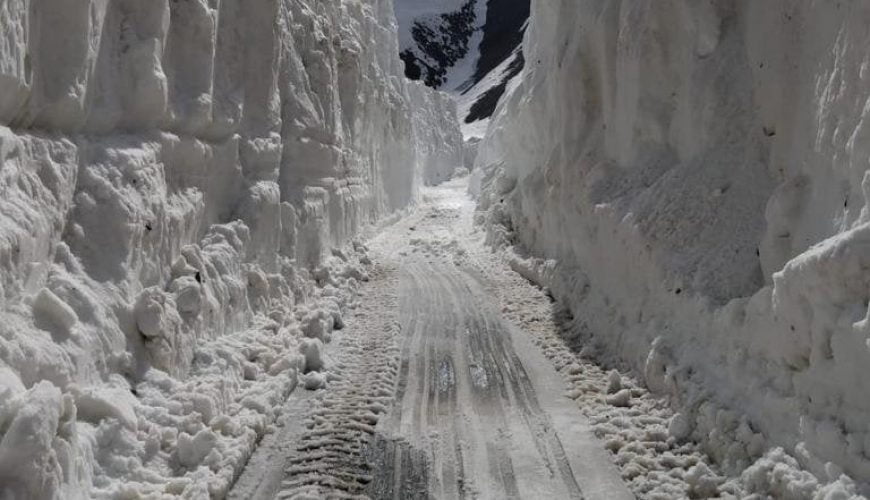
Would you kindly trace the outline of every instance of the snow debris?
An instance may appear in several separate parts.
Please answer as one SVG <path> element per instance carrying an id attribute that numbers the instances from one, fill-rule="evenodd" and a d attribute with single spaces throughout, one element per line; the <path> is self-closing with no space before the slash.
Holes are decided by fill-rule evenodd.
<path id="1" fill-rule="evenodd" d="M 319 372 L 310 372 L 302 375 L 303 385 L 306 390 L 315 390 L 320 389 L 326 387 L 327 383 L 327 377 L 325 373 Z"/>
<path id="2" fill-rule="evenodd" d="M 57 328 L 68 336 L 78 320 L 76 312 L 52 292 L 46 288 L 42 288 L 33 301 L 33 316 L 41 321 L 50 323 L 49 328 Z"/>
<path id="3" fill-rule="evenodd" d="M 210 429 L 206 429 L 199 430 L 194 437 L 184 432 L 178 436 L 177 447 L 177 452 L 178 460 L 181 465 L 190 469 L 198 467 L 203 461 L 213 450 L 217 442 L 217 435 Z"/>
<path id="4" fill-rule="evenodd" d="M 303 331 L 306 337 L 320 340 L 325 342 L 329 342 L 331 333 L 334 327 L 334 320 L 332 315 L 329 311 L 322 309 L 316 309 L 306 313 L 301 322 Z"/>
<path id="5" fill-rule="evenodd" d="M 607 397 L 605 400 L 607 404 L 618 407 L 629 407 L 630 405 L 632 395 L 630 389 L 623 389 Z"/>
<path id="6" fill-rule="evenodd" d="M 322 371 L 326 366 L 323 350 L 323 344 L 321 340 L 317 338 L 308 338 L 302 340 L 299 347 L 299 351 L 304 357 L 304 367 L 302 371 L 305 373 L 315 371 Z"/>
<path id="7" fill-rule="evenodd" d="M 91 387 L 80 389 L 75 386 L 70 386 L 70 392 L 74 398 L 76 406 L 78 419 L 87 422 L 97 425 L 105 418 L 115 418 L 127 429 L 134 431 L 138 428 L 138 418 L 135 410 L 138 405 L 138 401 L 130 392 L 129 387 L 111 387 L 97 388 Z"/>
<path id="8" fill-rule="evenodd" d="M 684 440 L 690 436 L 692 430 L 691 428 L 691 424 L 685 415 L 681 413 L 675 413 L 668 422 L 668 433 L 678 440 Z"/>
<path id="9" fill-rule="evenodd" d="M 690 467 L 684 477 L 689 485 L 689 495 L 694 498 L 710 498 L 718 495 L 719 491 L 719 485 L 723 482 L 722 478 L 713 473 L 707 465 L 702 462 Z"/>
<path id="10" fill-rule="evenodd" d="M 606 391 L 609 394 L 613 394 L 619 392 L 622 388 L 622 380 L 619 372 L 615 370 L 611 370 L 608 374 L 608 383 Z"/>

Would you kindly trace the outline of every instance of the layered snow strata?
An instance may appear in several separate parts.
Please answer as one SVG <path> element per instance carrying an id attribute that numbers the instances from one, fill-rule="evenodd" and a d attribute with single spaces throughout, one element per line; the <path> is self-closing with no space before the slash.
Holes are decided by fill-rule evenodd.
<path id="1" fill-rule="evenodd" d="M 415 141 L 418 158 L 424 159 L 423 167 L 423 182 L 427 185 L 436 185 L 451 178 L 455 169 L 464 165 L 466 153 L 461 131 L 452 125 L 459 123 L 454 102 L 448 94 L 440 92 L 433 92 L 421 83 L 413 82 L 408 85 L 411 99 L 418 110 L 413 117 L 422 122 L 421 126 L 415 127 L 418 136 Z M 428 123 L 440 126 L 423 126 Z M 449 109 L 449 113 L 443 113 L 444 109 Z"/>
<path id="2" fill-rule="evenodd" d="M 870 208 L 868 129 L 870 8 L 862 3 L 671 1 L 555 1 L 535 2 L 523 49 L 526 61 L 522 83 L 500 104 L 478 153 L 476 179 L 483 187 L 480 201 L 494 243 L 519 243 L 540 259 L 525 262 L 517 267 L 544 284 L 575 313 L 575 329 L 589 340 L 589 350 L 616 356 L 644 375 L 650 388 L 673 396 L 691 427 L 680 432 L 707 443 L 710 453 L 733 471 L 743 470 L 771 446 L 782 446 L 794 459 L 771 451 L 746 473 L 750 491 L 781 495 L 788 491 L 811 495 L 844 472 L 865 485 L 870 481 L 870 389 L 865 374 L 869 361 L 867 236 Z M 809 469 L 817 478 L 784 472 L 794 465 Z"/>
<path id="3" fill-rule="evenodd" d="M 462 164 L 461 139 L 452 101 L 403 80 L 392 2 L 272 0 L 100 1 L 45 2 L 10 0 L 0 6 L 0 234 L 0 495 L 18 498 L 93 498 L 143 495 L 222 496 L 303 372 L 330 368 L 304 345 L 307 330 L 316 328 L 318 341 L 328 341 L 359 281 L 366 278 L 364 247 L 340 252 L 364 226 L 415 202 L 426 172 L 445 172 Z"/>

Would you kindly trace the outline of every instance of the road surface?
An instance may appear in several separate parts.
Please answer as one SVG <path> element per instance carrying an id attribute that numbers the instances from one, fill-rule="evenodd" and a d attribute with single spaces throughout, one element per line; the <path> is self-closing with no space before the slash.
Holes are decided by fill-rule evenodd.
<path id="1" fill-rule="evenodd" d="M 360 305 L 330 349 L 335 360 L 330 387 L 317 393 L 290 396 L 282 429 L 266 438 L 229 497 L 233 498 L 290 498 L 461 499 L 611 499 L 634 498 L 568 392 L 563 379 L 524 331 L 504 317 L 491 293 L 496 284 L 488 281 L 487 272 L 473 258 L 482 243 L 472 236 L 471 208 L 458 183 L 434 191 L 416 212 L 384 229 L 369 243 L 376 270 L 364 289 Z"/>
<path id="2" fill-rule="evenodd" d="M 445 263 L 431 263 L 422 258 L 409 260 L 402 268 L 400 284 L 400 317 L 404 338 L 394 406 L 379 427 L 379 435 L 406 445 L 397 452 L 387 446 L 369 492 L 374 498 L 557 498 L 566 499 L 630 497 L 600 445 L 592 437 L 572 401 L 564 397 L 565 388 L 555 371 L 515 327 L 503 319 L 478 280 L 460 267 Z M 426 487 L 418 487 L 423 479 Z"/>

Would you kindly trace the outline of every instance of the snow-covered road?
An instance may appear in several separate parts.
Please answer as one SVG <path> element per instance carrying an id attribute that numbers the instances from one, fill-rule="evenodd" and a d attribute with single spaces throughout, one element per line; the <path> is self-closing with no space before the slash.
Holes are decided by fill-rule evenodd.
<path id="1" fill-rule="evenodd" d="M 410 214 L 375 233 L 367 243 L 376 268 L 361 290 L 362 297 L 328 350 L 333 360 L 328 388 L 313 394 L 298 390 L 289 400 L 279 430 L 268 435 L 231 493 L 230 498 L 270 498 L 367 496 L 373 498 L 588 498 L 634 498 L 634 493 L 662 492 L 668 481 L 635 481 L 631 488 L 624 482 L 627 472 L 613 462 L 614 442 L 651 443 L 646 463 L 655 463 L 662 444 L 649 439 L 651 427 L 663 431 L 668 416 L 659 403 L 627 379 L 619 383 L 634 399 L 632 404 L 609 401 L 608 386 L 614 385 L 604 370 L 558 349 L 541 332 L 557 335 L 549 298 L 510 269 L 507 262 L 484 247 L 482 234 L 473 228 L 473 203 L 466 197 L 464 179 L 426 190 L 424 202 Z M 689 456 L 683 471 L 699 461 L 689 447 L 682 456 Z M 601 427 L 602 421 L 637 422 L 641 424 Z M 677 477 L 678 491 L 686 491 L 687 485 Z M 635 462 L 629 458 L 619 465 L 630 466 Z"/>
<path id="2" fill-rule="evenodd" d="M 557 373 L 516 327 L 504 320 L 479 279 L 464 269 L 417 251 L 404 260 L 400 282 L 400 322 L 404 334 L 395 405 L 378 430 L 395 442 L 408 443 L 410 451 L 419 451 L 428 473 L 429 492 L 437 498 L 632 498 L 572 402 L 564 396 L 565 388 Z M 406 484 L 417 481 L 416 463 L 406 464 L 408 452 L 385 454 L 377 465 L 372 495 L 378 498 L 409 498 Z M 446 221 L 433 218 L 416 230 L 427 231 L 433 222 L 439 225 Z"/>

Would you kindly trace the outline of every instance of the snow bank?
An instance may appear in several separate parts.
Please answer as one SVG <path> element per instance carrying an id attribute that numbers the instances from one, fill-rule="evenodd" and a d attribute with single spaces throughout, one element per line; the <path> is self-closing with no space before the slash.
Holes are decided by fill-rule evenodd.
<path id="1" fill-rule="evenodd" d="M 0 48 L 0 475 L 0 495 L 21 498 L 83 498 L 146 495 L 218 496 L 224 493 L 302 372 L 325 367 L 315 352 L 302 349 L 307 317 L 317 317 L 322 341 L 341 324 L 341 311 L 364 275 L 365 251 L 328 252 L 349 243 L 362 227 L 417 201 L 421 182 L 462 164 L 462 144 L 453 101 L 404 81 L 391 0 L 345 0 L 102 1 L 42 2 L 13 0 L 0 9 L 4 36 Z"/>
<path id="2" fill-rule="evenodd" d="M 472 184 L 482 184 L 481 204 L 492 244 L 519 243 L 538 259 L 517 259 L 516 269 L 545 284 L 575 313 L 575 328 L 601 356 L 614 356 L 644 376 L 648 387 L 671 396 L 689 423 L 685 432 L 706 443 L 710 453 L 733 471 L 746 470 L 751 491 L 802 496 L 850 490 L 846 478 L 837 486 L 821 487 L 845 473 L 865 485 L 870 481 L 870 389 L 865 372 L 870 361 L 868 238 L 870 227 L 870 130 L 867 125 L 870 114 L 870 7 L 863 3 L 668 1 L 552 1 L 535 2 L 524 44 L 526 68 L 517 89 L 503 99 L 481 145 Z M 809 469 L 817 478 L 804 477 L 796 468 Z"/>
<path id="3" fill-rule="evenodd" d="M 442 92 L 434 92 L 419 82 L 410 82 L 409 87 L 411 101 L 416 108 L 414 119 L 422 123 L 414 129 L 416 133 L 417 156 L 423 160 L 423 180 L 426 185 L 435 185 L 450 179 L 455 169 L 463 166 L 465 161 L 465 149 L 461 131 L 454 126 L 459 122 L 456 109 L 456 103 L 450 95 Z M 430 123 L 437 126 L 425 126 Z"/>

